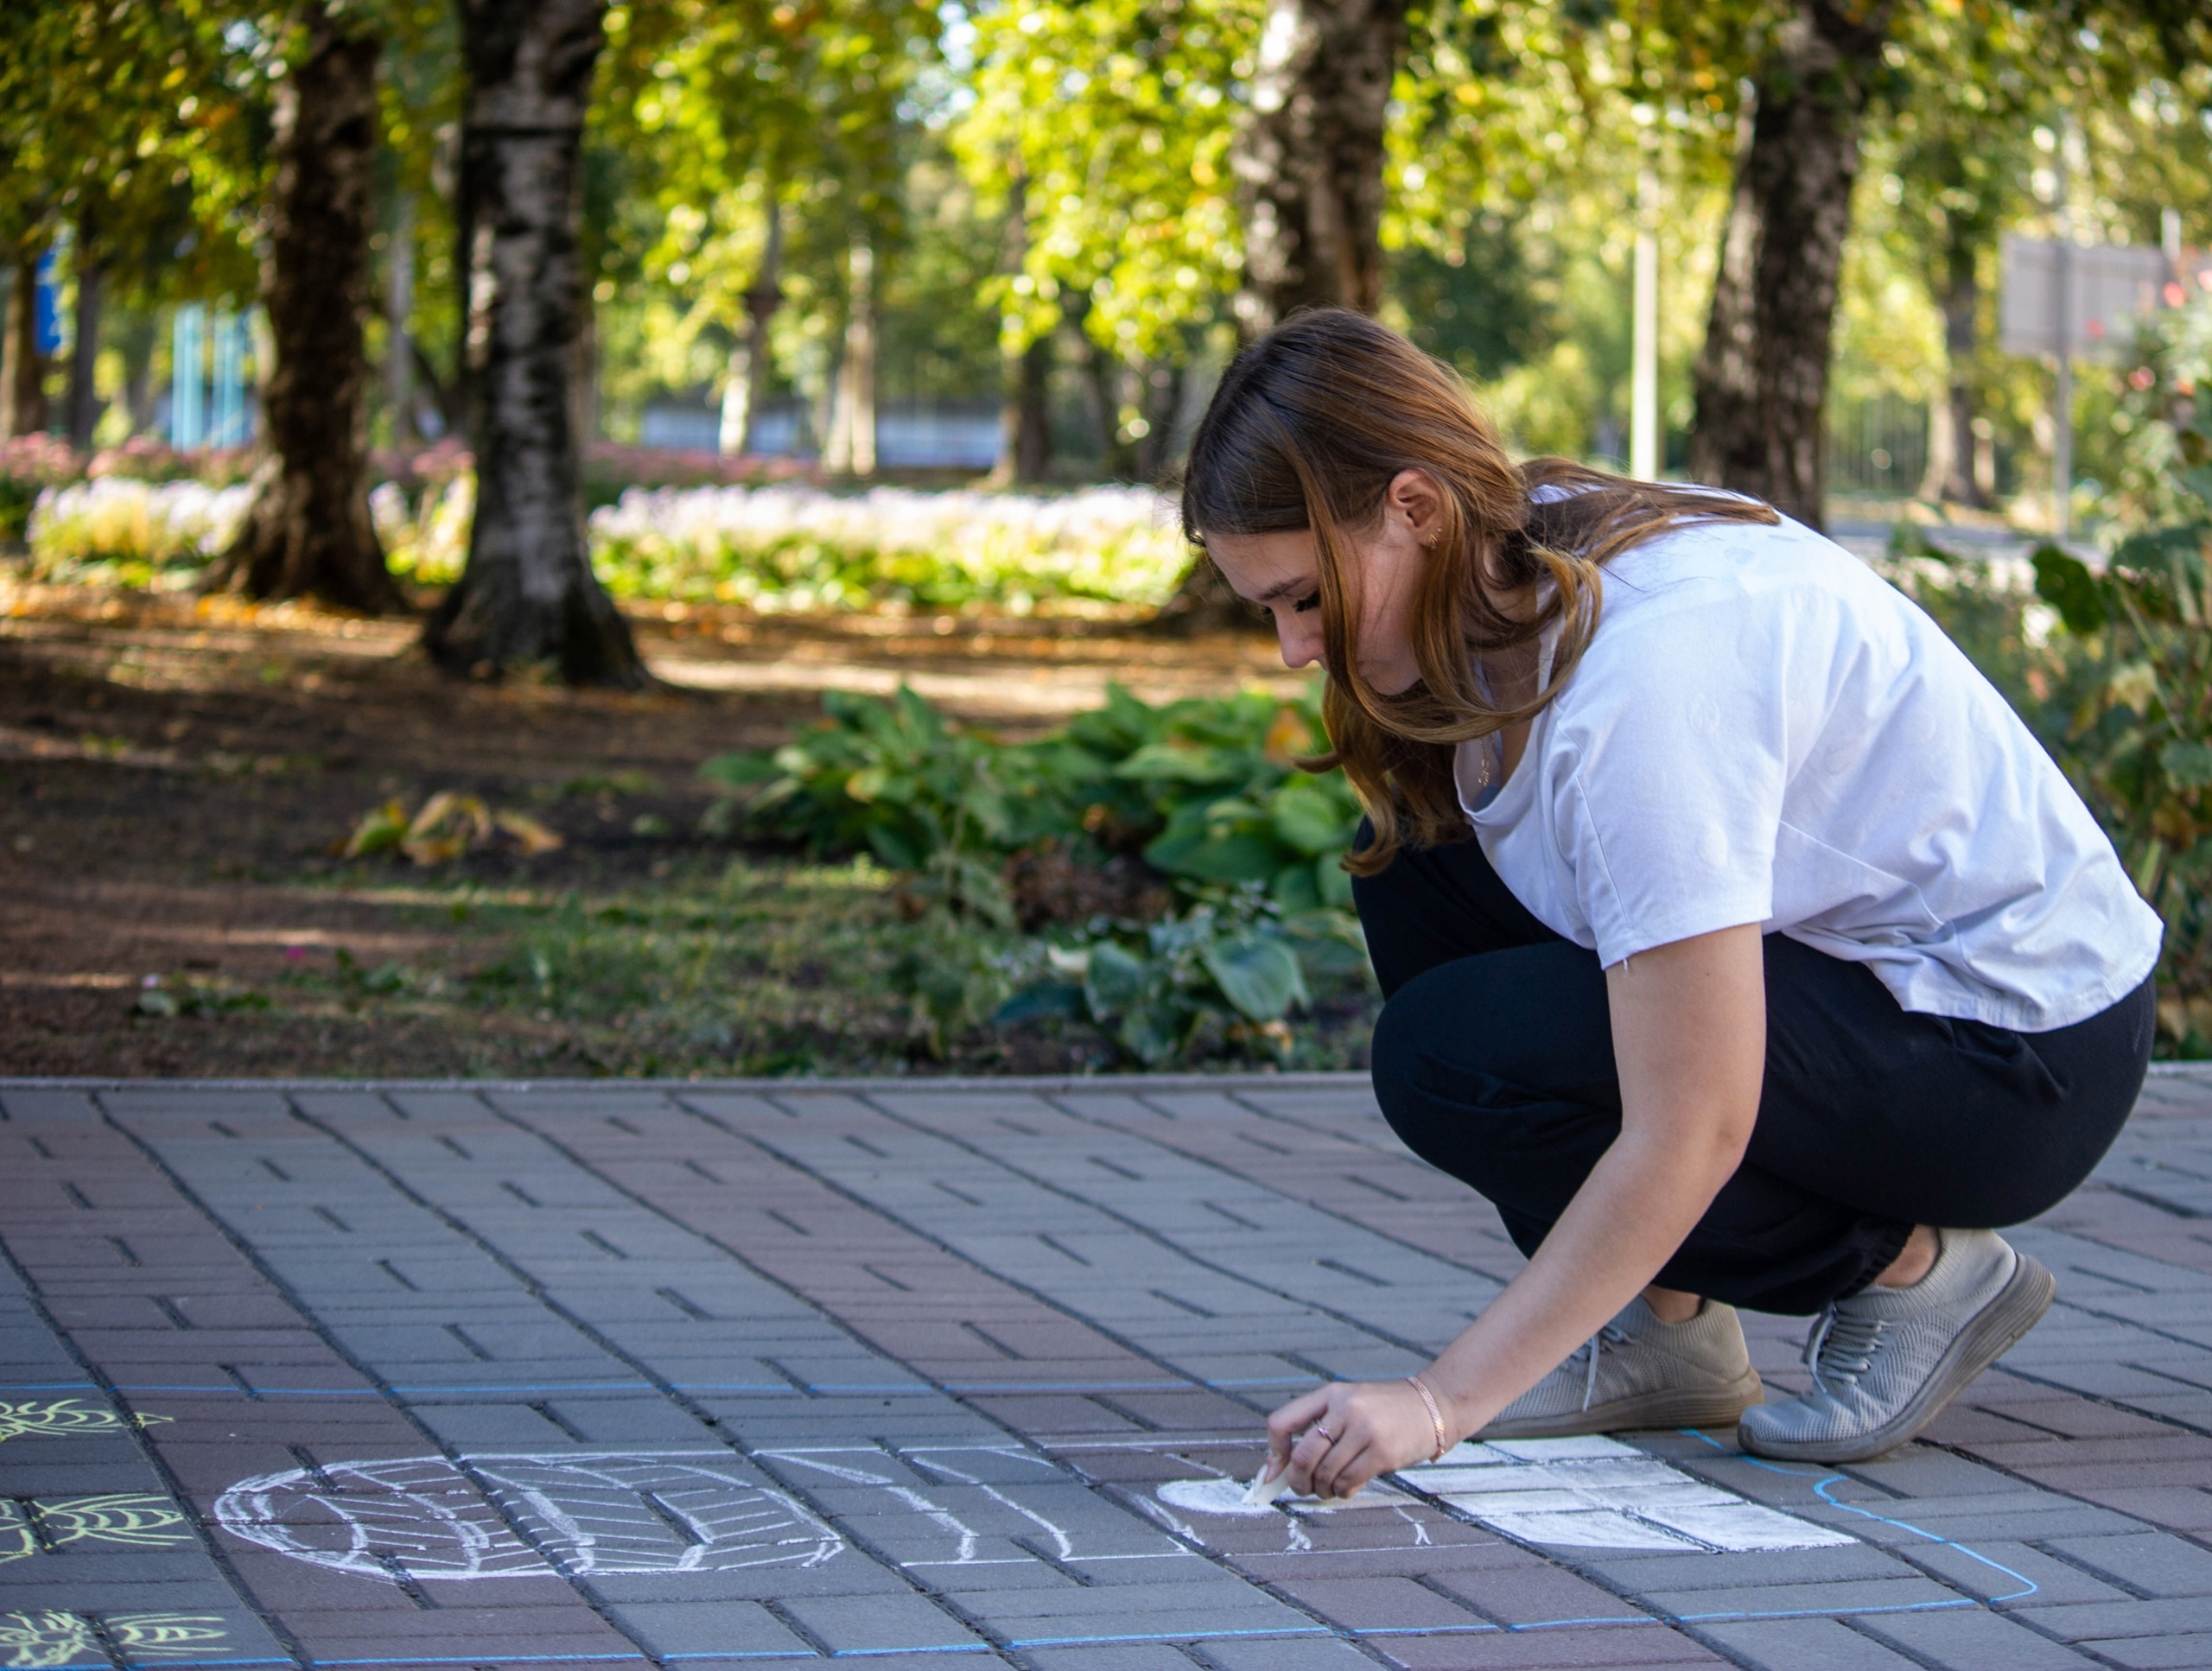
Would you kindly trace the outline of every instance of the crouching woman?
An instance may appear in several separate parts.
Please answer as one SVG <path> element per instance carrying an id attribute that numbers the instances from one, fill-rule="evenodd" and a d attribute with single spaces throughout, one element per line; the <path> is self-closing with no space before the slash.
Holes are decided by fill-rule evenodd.
<path id="1" fill-rule="evenodd" d="M 1272 1465 L 1297 1490 L 1339 1495 L 1463 1439 L 1735 1423 L 1747 1451 L 1830 1463 L 1874 1456 L 1906 1440 L 2044 1313 L 2053 1279 L 1994 1232 L 2049 1209 L 2083 1180 L 2126 1121 L 2146 1071 L 2160 929 L 2082 803 L 1999 695 L 1920 610 L 1849 554 L 1759 503 L 1704 490 L 1626 480 L 1554 460 L 1515 466 L 1450 372 L 1369 319 L 1335 310 L 1298 316 L 1243 353 L 1222 381 L 1190 449 L 1182 518 L 1236 593 L 1271 612 L 1288 666 L 1325 668 L 1329 734 L 1370 819 L 1352 862 L 1355 899 L 1387 1001 L 1373 1039 L 1373 1081 L 1383 1114 L 1413 1151 L 1488 1198 L 1529 1262 L 1475 1322 L 1415 1376 L 1319 1388 L 1271 1417 Z M 1733 1307 L 1810 1316 L 1805 1394 L 1764 1403 Z"/>

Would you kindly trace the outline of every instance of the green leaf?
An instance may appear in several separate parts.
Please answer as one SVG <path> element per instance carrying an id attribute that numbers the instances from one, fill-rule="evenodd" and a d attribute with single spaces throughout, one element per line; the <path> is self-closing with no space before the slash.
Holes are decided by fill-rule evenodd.
<path id="1" fill-rule="evenodd" d="M 1315 869 L 1320 893 L 1324 905 L 1341 908 L 1350 908 L 1354 903 L 1351 876 L 1335 860 L 1325 858 L 1316 861 Z"/>
<path id="2" fill-rule="evenodd" d="M 2174 479 L 2177 485 L 2199 499 L 2212 502 L 2212 465 L 2197 465 L 2178 467 L 2174 471 Z"/>
<path id="3" fill-rule="evenodd" d="M 1232 782 L 1243 774 L 1243 768 L 1233 755 L 1221 749 L 1172 743 L 1151 743 L 1139 748 L 1116 767 L 1116 777 L 1139 780 L 1178 782 L 1208 785 Z"/>
<path id="4" fill-rule="evenodd" d="M 1143 849 L 1145 860 L 1160 870 L 1200 880 L 1221 882 L 1270 882 L 1289 855 L 1281 845 L 1270 837 L 1250 833 L 1236 833 L 1221 836 L 1197 835 L 1162 836 Z"/>
<path id="5" fill-rule="evenodd" d="M 2212 746 L 2199 742 L 2176 740 L 2166 743 L 2159 753 L 2159 763 L 2170 782 L 2177 788 L 2185 791 L 2201 789 L 2212 785 Z"/>
<path id="6" fill-rule="evenodd" d="M 1284 867 L 1277 873 L 1270 887 L 1270 897 L 1285 913 L 1295 913 L 1316 909 L 1322 904 L 1316 880 L 1314 865 L 1308 861 L 1301 861 Z"/>
<path id="7" fill-rule="evenodd" d="M 1155 1067 L 1172 1058 L 1179 1049 L 1181 1014 L 1174 1005 L 1162 1001 L 1136 1006 L 1116 1031 L 1117 1039 L 1147 1068 Z"/>
<path id="8" fill-rule="evenodd" d="M 2082 562 L 2056 545 L 2046 545 L 2036 550 L 2032 557 L 2037 595 L 2057 610 L 2068 630 L 2080 635 L 2093 632 L 2107 624 L 2109 611 L 2097 579 Z"/>
<path id="9" fill-rule="evenodd" d="M 782 772 L 770 751 L 741 751 L 713 756 L 697 768 L 697 777 L 724 787 L 742 788 L 769 780 Z"/>
<path id="10" fill-rule="evenodd" d="M 994 1025 L 1005 1026 L 1032 1020 L 1080 1014 L 1085 1000 L 1082 988 L 1060 983 L 1040 983 L 1019 991 L 1000 1006 L 990 1019 Z"/>
<path id="11" fill-rule="evenodd" d="M 1135 1002 L 1146 987 L 1150 969 L 1147 964 L 1111 941 L 1103 941 L 1092 946 L 1084 987 L 1085 1000 L 1094 1020 L 1105 1022 Z"/>
<path id="12" fill-rule="evenodd" d="M 1274 832 L 1283 842 L 1304 855 L 1315 856 L 1342 852 L 1350 847 L 1357 822 L 1348 817 L 1339 802 L 1321 788 L 1309 785 L 1294 785 L 1279 791 L 1272 798 L 1272 816 Z"/>
<path id="13" fill-rule="evenodd" d="M 1297 958 L 1285 942 L 1273 935 L 1249 934 L 1210 944 L 1200 953 L 1205 966 L 1230 1004 L 1253 1021 L 1266 1022 L 1279 1020 L 1295 1004 L 1302 1006 L 1311 1001 Z"/>

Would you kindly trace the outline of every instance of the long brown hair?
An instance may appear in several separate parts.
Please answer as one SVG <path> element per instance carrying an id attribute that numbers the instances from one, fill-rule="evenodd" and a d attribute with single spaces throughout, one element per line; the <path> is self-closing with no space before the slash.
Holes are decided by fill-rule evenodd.
<path id="1" fill-rule="evenodd" d="M 1532 718 L 1559 692 L 1594 634 L 1602 601 L 1602 567 L 1619 552 L 1690 519 L 1775 523 L 1771 507 L 1732 495 L 1628 480 L 1555 457 L 1515 465 L 1455 372 L 1368 316 L 1334 308 L 1299 314 L 1244 350 L 1226 371 L 1192 439 L 1180 493 L 1184 534 L 1201 548 L 1211 536 L 1313 531 L 1329 677 L 1323 709 L 1332 751 L 1315 766 L 1342 766 L 1374 824 L 1374 841 L 1346 864 L 1361 875 L 1379 872 L 1403 845 L 1433 846 L 1469 834 L 1451 768 L 1456 745 Z M 1404 693 L 1385 696 L 1362 677 L 1354 648 L 1359 579 L 1346 535 L 1378 528 L 1389 483 L 1406 469 L 1426 472 L 1442 491 L 1441 525 L 1414 594 L 1412 647 L 1421 677 Z M 1525 705 L 1496 707 L 1484 694 L 1473 657 L 1531 643 L 1556 623 L 1560 629 L 1548 683 Z M 1484 576 L 1484 563 L 1507 592 L 1535 588 L 1539 609 L 1525 619 L 1503 609 Z"/>

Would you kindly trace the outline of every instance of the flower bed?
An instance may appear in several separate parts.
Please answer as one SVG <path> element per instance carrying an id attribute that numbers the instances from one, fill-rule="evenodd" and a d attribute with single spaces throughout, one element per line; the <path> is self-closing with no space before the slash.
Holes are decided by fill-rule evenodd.
<path id="1" fill-rule="evenodd" d="M 620 599 L 734 603 L 765 612 L 990 610 L 1012 613 L 1090 612 L 1155 607 L 1171 594 L 1189 556 L 1166 504 L 1145 489 L 1096 488 L 1056 498 L 880 488 L 861 494 L 836 494 L 801 483 L 630 490 L 588 518 L 593 561 L 602 582 Z M 246 488 L 111 476 L 42 488 L 30 518 L 29 544 L 41 575 L 138 587 L 182 587 L 225 546 L 246 507 Z M 463 567 L 474 501 L 474 477 L 466 472 L 382 482 L 371 492 L 371 511 L 393 571 L 420 585 L 449 585 Z"/>
<path id="2" fill-rule="evenodd" d="M 755 488 L 632 491 L 591 518 L 594 563 L 616 596 L 737 603 L 765 611 L 996 609 L 1016 614 L 1068 605 L 1160 605 L 1172 594 L 1189 555 L 1160 497 L 1142 489 L 1102 487 L 1055 498 L 879 488 L 857 495 L 837 495 L 798 483 Z"/>

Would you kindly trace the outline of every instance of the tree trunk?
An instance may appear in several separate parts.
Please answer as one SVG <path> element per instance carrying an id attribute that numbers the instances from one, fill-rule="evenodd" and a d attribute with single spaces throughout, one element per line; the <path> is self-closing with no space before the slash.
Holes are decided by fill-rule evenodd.
<path id="1" fill-rule="evenodd" d="M 1796 13 L 1776 32 L 1774 49 L 1759 78 L 1748 143 L 1739 153 L 1733 203 L 1723 239 L 1706 341 L 1695 370 L 1696 419 L 1690 446 L 1690 473 L 1700 480 L 1758 497 L 1815 529 L 1822 525 L 1825 474 L 1824 404 L 1841 255 L 1859 162 L 1858 131 L 1894 0 L 1800 0 Z"/>
<path id="2" fill-rule="evenodd" d="M 1185 360 L 1154 361 L 1143 369 L 1141 410 L 1147 429 L 1137 448 L 1137 467 L 1141 478 L 1149 483 L 1160 481 L 1174 461 L 1175 425 L 1181 407 L 1187 370 Z"/>
<path id="3" fill-rule="evenodd" d="M 402 192 L 396 200 L 390 237 L 385 294 L 386 313 L 385 380 L 391 447 L 404 450 L 417 440 L 413 374 L 414 348 L 411 332 L 416 257 L 416 197 L 412 192 Z"/>
<path id="4" fill-rule="evenodd" d="M 586 542 L 572 388 L 584 296 L 580 250 L 582 131 L 594 64 L 602 46 L 606 0 L 461 0 L 467 87 L 463 122 L 459 246 L 473 300 L 465 369 L 479 495 L 466 570 L 427 623 L 423 644 L 441 666 L 480 678 L 550 661 L 567 682 L 638 687 L 646 677 L 626 624 L 591 573 Z"/>
<path id="5" fill-rule="evenodd" d="M 98 251 L 96 216 L 88 206 L 79 218 L 73 261 L 77 287 L 68 410 L 68 435 L 73 447 L 88 449 L 103 410 L 96 389 L 97 357 L 99 347 L 104 276 Z"/>
<path id="6" fill-rule="evenodd" d="M 1945 473 L 1937 484 L 1942 499 L 1985 509 L 1991 502 L 1977 475 L 1974 455 L 1975 397 L 1968 372 L 1976 346 L 1980 296 L 1974 246 L 1955 243 L 1949 252 L 1948 281 L 1942 302 L 1945 326 L 1948 388 L 1938 397 L 1947 416 L 1951 448 Z"/>
<path id="7" fill-rule="evenodd" d="M 150 431 L 156 416 L 152 375 L 156 333 L 154 319 L 148 317 L 142 320 L 133 319 L 125 331 L 124 348 L 125 372 L 123 397 L 129 420 L 129 439 Z"/>
<path id="8" fill-rule="evenodd" d="M 1237 137 L 1232 161 L 1244 197 L 1245 285 L 1235 305 L 1247 336 L 1264 331 L 1300 307 L 1344 306 L 1372 314 L 1381 302 L 1383 270 L 1378 229 L 1383 201 L 1384 131 L 1389 96 L 1406 39 L 1405 0 L 1269 0 L 1248 118 Z"/>
<path id="9" fill-rule="evenodd" d="M 830 473 L 871 477 L 876 470 L 876 338 L 874 294 L 874 251 L 865 232 L 855 232 L 849 247 L 848 322 L 823 465 Z"/>
<path id="10" fill-rule="evenodd" d="M 772 187 L 768 194 L 763 252 L 754 282 L 744 295 L 748 316 L 746 337 L 731 358 L 724 395 L 719 439 L 720 450 L 726 454 L 742 455 L 754 452 L 759 422 L 772 372 L 769 332 L 784 296 L 779 280 L 784 225 L 779 201 Z"/>
<path id="11" fill-rule="evenodd" d="M 581 302 L 574 358 L 572 425 L 581 461 L 583 453 L 598 435 L 600 417 L 599 374 L 599 339 L 595 301 L 587 290 Z"/>
<path id="12" fill-rule="evenodd" d="M 315 597 L 340 607 L 381 614 L 403 609 L 405 602 L 389 574 L 369 515 L 365 480 L 365 399 L 370 373 L 363 330 L 369 299 L 379 39 L 342 29 L 319 3 L 300 14 L 308 39 L 305 57 L 278 86 L 270 224 L 262 289 L 272 333 L 275 364 L 264 390 L 265 430 L 272 454 L 257 473 L 254 500 L 233 543 L 211 573 L 208 584 L 259 598 Z"/>
<path id="13" fill-rule="evenodd" d="M 1101 473 L 1109 480 L 1133 480 L 1138 472 L 1134 442 L 1122 437 L 1121 418 L 1121 383 L 1123 368 L 1121 359 L 1100 346 L 1086 330 L 1086 321 L 1091 304 L 1088 295 L 1071 295 L 1064 305 L 1064 317 L 1073 334 L 1079 353 L 1084 391 L 1100 437 Z"/>
<path id="14" fill-rule="evenodd" d="M 39 348 L 36 315 L 37 270 L 41 251 L 32 245 L 19 250 L 10 289 L 6 315 L 4 348 L 0 348 L 0 439 L 43 434 L 50 420 L 44 385 L 48 361 Z"/>
<path id="15" fill-rule="evenodd" d="M 1035 338 L 1014 359 L 1009 402 L 1002 416 L 1002 443 L 1014 482 L 1023 485 L 1042 484 L 1050 478 L 1052 451 L 1050 402 L 1050 384 L 1053 362 L 1054 335 L 1048 334 Z"/>

